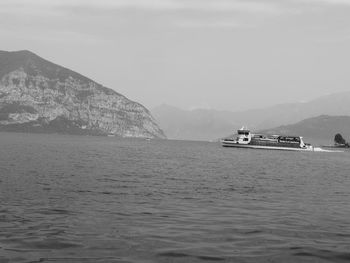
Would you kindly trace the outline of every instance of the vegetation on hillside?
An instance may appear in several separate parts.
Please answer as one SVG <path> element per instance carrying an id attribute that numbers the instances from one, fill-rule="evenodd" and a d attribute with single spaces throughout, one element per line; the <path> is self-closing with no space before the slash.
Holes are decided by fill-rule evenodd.
<path id="1" fill-rule="evenodd" d="M 340 133 L 338 133 L 335 135 L 334 142 L 335 146 L 341 146 L 350 147 L 348 142 L 344 139 Z"/>

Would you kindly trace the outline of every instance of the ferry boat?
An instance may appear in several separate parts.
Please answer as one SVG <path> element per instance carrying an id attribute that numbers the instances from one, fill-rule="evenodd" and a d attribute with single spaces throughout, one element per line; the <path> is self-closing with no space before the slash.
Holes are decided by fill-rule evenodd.
<path id="1" fill-rule="evenodd" d="M 262 149 L 284 150 L 295 151 L 314 151 L 314 147 L 308 143 L 304 143 L 302 137 L 298 136 L 271 135 L 257 134 L 252 133 L 246 128 L 243 127 L 237 131 L 237 134 L 230 138 L 221 139 L 222 146 L 227 147 L 247 148 Z"/>

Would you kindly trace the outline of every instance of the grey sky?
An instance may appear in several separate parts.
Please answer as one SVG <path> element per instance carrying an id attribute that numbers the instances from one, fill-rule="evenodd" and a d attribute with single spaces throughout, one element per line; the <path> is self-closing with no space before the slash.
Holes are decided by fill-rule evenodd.
<path id="1" fill-rule="evenodd" d="M 0 0 L 0 50 L 28 49 L 52 61 L 77 71 L 151 108 L 163 103 L 174 105 L 185 109 L 199 107 L 233 110 L 259 107 L 278 103 L 307 100 L 328 93 L 350 90 L 350 0 L 159 0 Z"/>

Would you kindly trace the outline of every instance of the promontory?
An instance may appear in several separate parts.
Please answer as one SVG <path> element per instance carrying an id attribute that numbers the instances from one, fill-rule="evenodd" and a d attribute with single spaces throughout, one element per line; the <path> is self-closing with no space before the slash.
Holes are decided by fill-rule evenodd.
<path id="1" fill-rule="evenodd" d="M 94 135 L 111 135 L 127 137 L 166 138 L 149 111 L 142 105 L 129 99 L 113 90 L 105 87 L 78 73 L 50 62 L 29 51 L 18 51 L 14 52 L 0 51 L 0 131 L 40 132 Z"/>

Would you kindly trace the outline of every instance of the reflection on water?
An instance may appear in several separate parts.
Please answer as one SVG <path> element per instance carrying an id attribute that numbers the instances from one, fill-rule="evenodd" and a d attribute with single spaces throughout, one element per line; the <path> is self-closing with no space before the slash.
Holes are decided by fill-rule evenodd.
<path id="1" fill-rule="evenodd" d="M 297 153 L 289 152 L 222 148 L 217 143 L 145 140 L 74 136 L 0 133 L 0 200 L 0 262 L 274 262 L 348 262 L 350 258 L 350 175 L 350 152 L 338 153 Z"/>

